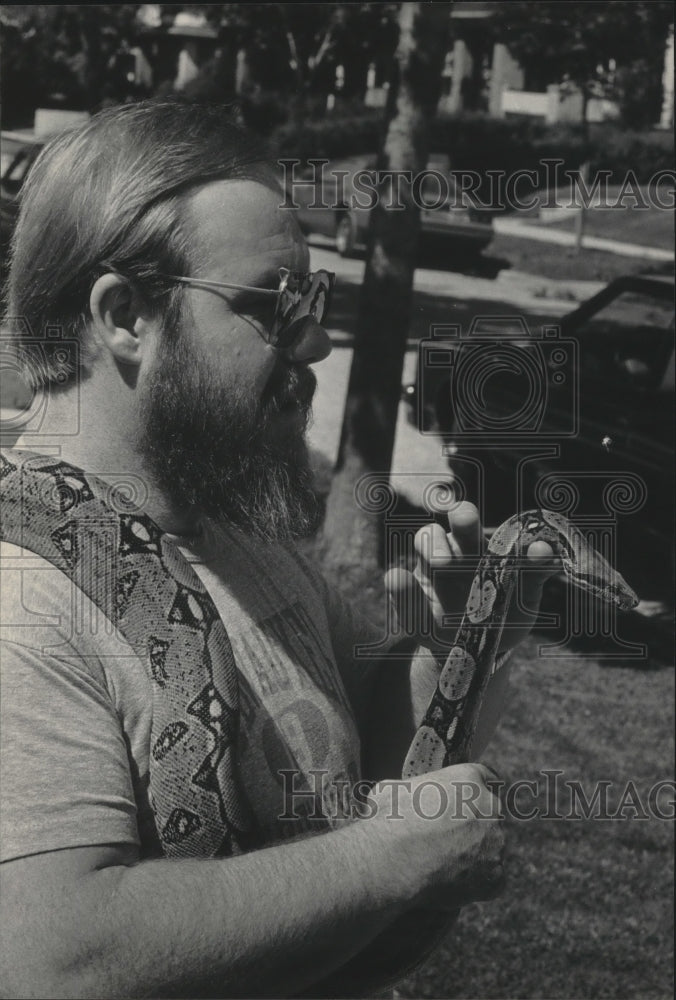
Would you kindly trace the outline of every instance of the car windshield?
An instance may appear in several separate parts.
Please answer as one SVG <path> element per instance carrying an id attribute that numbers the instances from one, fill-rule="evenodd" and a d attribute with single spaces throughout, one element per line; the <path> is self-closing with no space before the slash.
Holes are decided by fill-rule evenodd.
<path id="1" fill-rule="evenodd" d="M 12 198 L 19 192 L 27 174 L 42 147 L 42 143 L 24 139 L 4 132 L 2 138 L 0 165 L 0 173 L 3 199 Z"/>
<path id="2" fill-rule="evenodd" d="M 583 363 L 583 376 L 592 381 L 603 381 L 616 374 L 637 387 L 655 386 L 664 380 L 666 366 L 672 356 L 672 333 L 674 326 L 674 307 L 670 302 L 637 291 L 624 291 L 582 324 L 575 332 L 581 343 Z"/>

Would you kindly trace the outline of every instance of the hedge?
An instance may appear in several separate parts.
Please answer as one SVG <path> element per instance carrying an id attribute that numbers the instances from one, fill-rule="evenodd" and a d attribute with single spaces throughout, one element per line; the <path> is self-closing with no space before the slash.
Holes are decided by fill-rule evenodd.
<path id="1" fill-rule="evenodd" d="M 334 159 L 355 155 L 377 152 L 383 128 L 383 117 L 381 113 L 365 112 L 364 114 L 338 118 L 328 115 L 324 119 L 304 121 L 301 125 L 288 121 L 274 130 L 270 138 L 275 154 L 284 157 L 294 157 L 304 160 L 311 158 L 321 158 Z"/>
<path id="2" fill-rule="evenodd" d="M 674 140 L 670 132 L 651 132 L 629 131 L 613 123 L 591 126 L 585 139 L 580 125 L 568 124 L 549 125 L 531 118 L 494 118 L 479 114 L 439 115 L 433 125 L 432 152 L 448 155 L 453 170 L 473 170 L 484 176 L 487 170 L 503 172 L 506 176 L 520 170 L 537 170 L 539 186 L 546 184 L 547 176 L 542 160 L 562 159 L 561 171 L 577 169 L 584 160 L 590 160 L 592 173 L 602 169 L 611 171 L 612 181 L 619 182 L 631 169 L 639 183 L 646 183 L 657 170 L 674 170 Z M 377 149 L 383 126 L 382 110 L 366 111 L 347 117 L 327 114 L 320 120 L 305 120 L 300 124 L 289 121 L 273 130 L 270 137 L 276 155 L 305 160 L 312 157 L 334 159 L 353 155 L 374 153 Z"/>

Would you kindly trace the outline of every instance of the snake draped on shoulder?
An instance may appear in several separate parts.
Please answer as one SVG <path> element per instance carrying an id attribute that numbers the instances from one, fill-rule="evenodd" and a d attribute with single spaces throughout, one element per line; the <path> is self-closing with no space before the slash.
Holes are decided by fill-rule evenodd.
<path id="1" fill-rule="evenodd" d="M 186 560 L 155 523 L 124 492 L 52 457 L 12 451 L 3 456 L 0 468 L 3 522 L 0 537 L 44 557 L 64 572 L 107 616 L 145 664 L 154 689 L 150 757 L 150 796 L 162 849 L 168 857 L 209 857 L 234 854 L 260 846 L 239 781 L 236 754 L 239 718 L 237 670 L 226 630 L 207 591 Z M 425 715 L 417 729 L 403 767 L 404 780 L 471 759 L 473 740 L 486 686 L 493 672 L 504 664 L 510 650 L 501 651 L 500 643 L 518 576 L 532 542 L 546 542 L 571 583 L 597 599 L 630 611 L 639 598 L 574 525 L 559 513 L 538 509 L 516 514 L 495 531 L 477 567 L 461 623 Z M 322 997 L 357 997 L 395 983 L 421 963 L 448 931 L 458 913 L 412 910 L 401 916 L 339 971 L 331 983 L 320 984 Z"/>
<path id="2" fill-rule="evenodd" d="M 2 500 L 1 539 L 36 553 L 61 570 L 101 610 L 145 665 L 153 690 L 149 796 L 163 853 L 172 858 L 229 856 L 258 846 L 250 811 L 239 782 L 237 757 L 239 710 L 237 670 L 229 638 L 211 598 L 192 567 L 154 521 L 133 502 L 124 488 L 112 486 L 55 457 L 9 450 L 0 455 L 0 485 Z"/>

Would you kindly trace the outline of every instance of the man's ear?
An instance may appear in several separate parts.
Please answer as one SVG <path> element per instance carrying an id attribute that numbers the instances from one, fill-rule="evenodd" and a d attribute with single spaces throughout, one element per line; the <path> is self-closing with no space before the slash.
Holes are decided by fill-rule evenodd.
<path id="1" fill-rule="evenodd" d="M 144 353 L 148 351 L 148 335 L 151 331 L 152 323 L 146 311 L 141 308 L 141 301 L 129 282 L 121 276 L 111 273 L 107 273 L 96 280 L 90 294 L 90 309 L 95 334 L 119 363 L 126 365 L 139 366 L 143 359 Z"/>

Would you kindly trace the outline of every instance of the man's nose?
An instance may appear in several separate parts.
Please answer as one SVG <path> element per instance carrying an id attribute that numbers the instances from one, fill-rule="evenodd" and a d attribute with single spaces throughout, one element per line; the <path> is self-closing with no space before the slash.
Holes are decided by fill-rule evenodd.
<path id="1" fill-rule="evenodd" d="M 314 363 L 324 360 L 330 353 L 332 349 L 331 341 L 325 329 L 312 316 L 307 316 L 301 321 L 299 331 L 289 347 L 285 349 L 283 353 L 288 360 L 298 363 Z"/>

